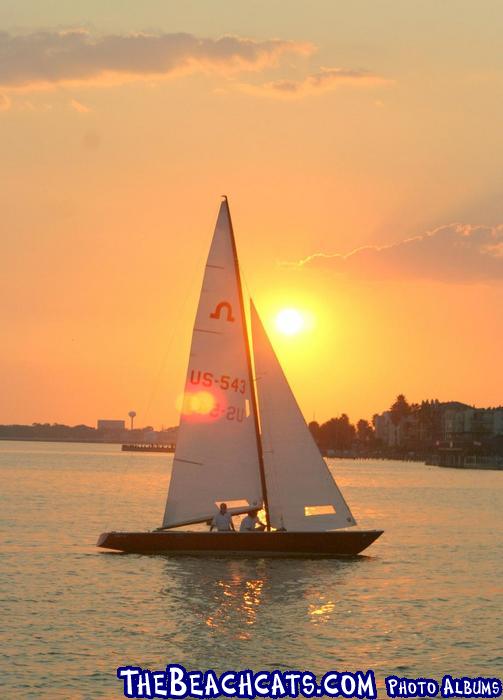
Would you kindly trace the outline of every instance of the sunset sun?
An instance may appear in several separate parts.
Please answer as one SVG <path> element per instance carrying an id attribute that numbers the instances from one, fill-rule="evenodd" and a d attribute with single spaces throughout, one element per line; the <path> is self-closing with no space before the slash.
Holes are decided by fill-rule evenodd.
<path id="1" fill-rule="evenodd" d="M 305 322 L 303 317 L 298 310 L 291 308 L 287 308 L 282 310 L 276 315 L 275 322 L 276 327 L 279 332 L 285 335 L 291 336 L 299 333 L 305 328 Z"/>

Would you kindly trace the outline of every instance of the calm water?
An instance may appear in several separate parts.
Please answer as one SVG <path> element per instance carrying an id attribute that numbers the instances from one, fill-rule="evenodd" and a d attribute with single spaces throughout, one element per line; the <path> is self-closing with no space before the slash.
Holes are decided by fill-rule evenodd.
<path id="1" fill-rule="evenodd" d="M 334 460 L 330 465 L 361 527 L 384 527 L 385 535 L 362 556 L 351 560 L 210 559 L 155 557 L 106 553 L 93 547 L 100 532 L 109 529 L 150 529 L 160 524 L 172 458 L 161 454 L 122 454 L 117 446 L 0 442 L 2 562 L 0 577 L 3 625 L 2 664 L 3 698 L 122 698 L 122 686 L 115 677 L 117 665 L 132 664 L 159 670 L 172 661 L 191 669 L 308 669 L 320 674 L 330 669 L 351 670 L 374 668 L 380 690 L 387 674 L 441 678 L 443 674 L 501 676 L 503 671 L 502 621 L 501 617 L 503 472 L 448 470 L 414 463 Z"/>

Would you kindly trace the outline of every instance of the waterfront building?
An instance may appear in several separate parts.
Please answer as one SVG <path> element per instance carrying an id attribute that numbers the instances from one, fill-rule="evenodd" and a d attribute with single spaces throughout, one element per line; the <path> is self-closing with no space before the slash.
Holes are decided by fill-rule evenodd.
<path id="1" fill-rule="evenodd" d="M 116 420 L 102 419 L 98 419 L 97 424 L 97 430 L 106 431 L 114 431 L 121 430 L 121 431 L 125 430 L 125 420 Z"/>

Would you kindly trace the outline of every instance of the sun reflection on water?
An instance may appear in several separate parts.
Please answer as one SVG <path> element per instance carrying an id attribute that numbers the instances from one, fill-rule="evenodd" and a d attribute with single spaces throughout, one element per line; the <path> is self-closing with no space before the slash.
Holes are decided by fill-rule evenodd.
<path id="1" fill-rule="evenodd" d="M 313 623 L 325 623 L 329 621 L 331 616 L 335 609 L 335 603 L 331 600 L 327 600 L 324 602 L 326 596 L 321 596 L 318 602 L 308 604 L 308 613 Z"/>
<path id="2" fill-rule="evenodd" d="M 243 625 L 252 626 L 256 623 L 258 609 L 260 605 L 262 590 L 264 583 L 263 579 L 247 579 L 241 573 L 235 572 L 230 580 L 220 579 L 215 582 L 215 594 L 213 598 L 215 607 L 206 618 L 205 622 L 208 627 L 217 630 L 227 627 L 231 618 L 241 617 Z M 250 634 L 241 628 L 237 635 L 238 639 L 248 639 Z"/>

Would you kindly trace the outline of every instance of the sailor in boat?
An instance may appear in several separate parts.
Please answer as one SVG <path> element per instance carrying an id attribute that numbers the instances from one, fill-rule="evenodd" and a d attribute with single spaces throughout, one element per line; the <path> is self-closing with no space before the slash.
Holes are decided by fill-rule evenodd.
<path id="1" fill-rule="evenodd" d="M 233 523 L 231 514 L 228 512 L 226 503 L 221 503 L 220 506 L 219 511 L 214 517 L 212 523 L 210 527 L 210 531 L 213 531 L 215 529 L 218 531 L 235 531 Z"/>
<path id="2" fill-rule="evenodd" d="M 257 510 L 251 510 L 247 515 L 242 521 L 240 527 L 240 532 L 251 532 L 257 530 L 262 531 L 266 529 L 266 525 L 260 521 L 257 514 Z"/>

